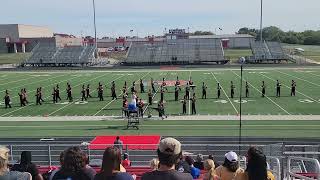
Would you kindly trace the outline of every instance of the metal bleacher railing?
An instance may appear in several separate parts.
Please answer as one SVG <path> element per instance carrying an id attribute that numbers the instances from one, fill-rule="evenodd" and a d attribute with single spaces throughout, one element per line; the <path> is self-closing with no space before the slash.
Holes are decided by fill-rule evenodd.
<path id="1" fill-rule="evenodd" d="M 267 161 L 269 169 L 278 179 L 301 178 L 301 175 L 305 179 L 319 178 L 320 168 L 319 161 L 320 155 L 319 151 L 320 149 L 320 145 L 294 145 L 273 144 L 269 145 L 254 145 L 263 151 L 267 157 Z M 80 146 L 89 156 L 90 162 L 96 165 L 101 165 L 102 158 L 105 147 L 114 145 L 94 145 L 96 148 L 92 148 L 90 144 L 85 143 L 81 145 L 77 144 L 40 144 L 35 145 L 31 144 L 8 145 L 11 155 L 11 162 L 18 162 L 22 151 L 31 151 L 33 156 L 33 162 L 39 165 L 46 166 L 54 166 L 59 165 L 59 156 L 62 151 L 71 146 Z M 182 148 L 185 153 L 195 158 L 196 154 L 203 154 L 205 157 L 210 154 L 213 154 L 216 161 L 223 162 L 225 153 L 232 150 L 237 152 L 239 145 L 237 144 L 216 144 L 212 145 L 208 144 L 183 144 Z M 156 150 L 157 145 L 129 144 L 131 145 L 125 145 L 123 151 L 128 153 L 133 166 L 140 167 L 148 166 L 151 159 L 157 157 Z M 248 144 L 242 144 L 240 155 L 246 155 L 247 149 L 252 145 Z M 244 169 L 246 165 L 246 159 L 244 156 L 240 156 L 241 165 Z"/>

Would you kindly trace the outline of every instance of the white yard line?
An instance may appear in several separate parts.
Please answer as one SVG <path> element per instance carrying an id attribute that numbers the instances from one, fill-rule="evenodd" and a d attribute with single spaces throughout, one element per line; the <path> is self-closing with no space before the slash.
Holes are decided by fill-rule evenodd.
<path id="1" fill-rule="evenodd" d="M 216 82 L 220 84 L 222 90 L 229 101 L 236 112 L 238 114 L 240 113 L 238 111 L 232 102 L 224 89 L 222 85 L 213 73 L 211 71 L 211 75 L 215 78 Z"/>
<path id="2" fill-rule="evenodd" d="M 54 83 L 44 86 L 42 86 L 43 89 L 47 87 L 50 87 L 54 85 L 54 86 L 58 83 Z M 75 77 L 65 80 L 64 80 L 57 82 L 59 83 L 71 80 L 79 77 Z M 37 90 L 30 90 L 32 91 L 28 91 L 28 93 L 34 92 Z M 13 96 L 11 99 L 11 100 L 18 97 L 19 96 Z M 51 96 L 47 96 L 46 98 L 45 96 L 45 99 L 49 97 Z M 61 77 L 60 75 L 59 77 Z"/>
<path id="3" fill-rule="evenodd" d="M 280 73 L 294 78 L 307 82 L 316 86 L 320 87 L 320 85 L 309 81 L 298 77 L 296 76 L 291 75 L 277 70 L 274 70 Z"/>
<path id="4" fill-rule="evenodd" d="M 297 90 L 296 91 L 296 92 L 312 100 L 316 102 L 317 102 L 319 101 L 315 99 L 307 95 L 306 95 L 303 93 Z M 260 75 L 265 77 L 275 82 L 276 82 L 276 80 L 267 76 L 263 74 L 260 74 Z M 284 86 L 291 90 L 291 87 L 287 86 L 288 85 L 283 84 Z"/>
<path id="5" fill-rule="evenodd" d="M 123 123 L 124 118 L 119 117 L 115 116 L 51 116 L 47 117 L 39 116 L 35 116 L 33 117 L 0 117 L 0 122 L 80 122 L 101 121 L 122 121 Z M 295 121 L 303 121 L 301 120 L 310 121 L 320 121 L 320 115 L 243 115 L 242 118 L 244 120 L 249 120 L 258 121 L 262 120 L 271 121 L 275 120 L 276 121 L 281 120 L 286 121 L 284 120 L 290 121 L 294 120 Z M 179 120 L 186 121 L 210 121 L 214 120 L 221 121 L 227 120 L 228 121 L 235 121 L 239 120 L 239 116 L 235 115 L 203 115 L 191 116 L 185 115 L 187 116 L 170 116 L 165 120 L 174 121 L 181 121 Z M 154 120 L 158 120 L 156 117 Z"/>
<path id="6" fill-rule="evenodd" d="M 191 97 L 190 93 L 191 89 L 189 89 L 189 94 L 188 107 L 188 112 L 190 116 L 191 114 Z M 192 71 L 190 71 L 189 74 L 189 79 L 190 81 Z M 190 87 L 190 84 L 189 85 Z M 193 91 L 194 91 L 194 90 L 193 89 Z"/>
<path id="7" fill-rule="evenodd" d="M 23 81 L 28 80 L 33 78 L 37 78 L 35 77 L 28 77 L 30 78 L 19 79 L 21 80 L 9 81 L 10 82 L 0 84 L 0 86 L 5 85 L 12 83 Z M 16 78 L 21 78 L 19 77 L 18 77 Z"/>
<path id="8" fill-rule="evenodd" d="M 180 68 L 172 70 L 168 69 L 151 69 L 143 70 L 145 69 L 135 70 L 131 70 L 130 71 L 129 66 L 127 70 L 83 70 L 80 72 L 93 73 L 103 73 L 107 72 L 114 73 L 112 72 L 118 73 L 122 73 L 135 72 L 139 73 L 144 72 L 157 72 L 161 71 L 178 72 L 190 72 L 188 71 L 197 72 L 210 72 L 214 69 L 216 71 L 231 71 L 229 70 L 237 71 L 241 71 L 239 70 L 241 69 L 232 67 L 228 68 L 208 68 L 204 69 L 200 68 L 192 69 L 186 69 Z M 315 66 L 317 67 L 302 67 L 304 68 L 298 67 L 267 67 L 261 68 L 249 67 L 246 70 L 252 71 L 269 70 L 267 71 L 278 70 L 319 70 L 320 66 Z M 27 71 L 29 72 L 21 71 L 1 71 L 0 74 L 3 73 L 22 73 L 26 74 L 31 73 L 47 73 L 49 72 L 43 71 Z M 81 71 L 77 70 L 61 70 L 57 71 L 50 71 L 50 73 L 78 73 Z"/>
<path id="9" fill-rule="evenodd" d="M 315 76 L 320 77 L 320 75 L 309 72 L 306 73 L 308 73 Z"/>
<path id="10" fill-rule="evenodd" d="M 152 97 L 152 103 L 156 95 L 161 87 L 162 86 L 159 86 L 156 91 Z M 144 115 L 146 111 L 150 104 L 148 103 L 143 112 Z M 166 76 L 169 74 L 168 72 Z"/>
<path id="11" fill-rule="evenodd" d="M 30 83 L 20 85 L 12 88 L 7 88 L 11 91 L 13 90 L 11 89 L 15 89 L 20 88 L 18 89 L 22 88 L 21 89 L 27 85 L 38 83 L 43 81 L 47 81 L 55 78 L 59 78 L 63 76 L 66 76 L 64 75 L 59 75 L 61 76 L 53 77 L 52 77 L 44 79 L 38 81 L 34 81 Z M 4 92 L 6 90 L 4 90 L 0 91 L 0 92 Z M 34 91 L 29 91 L 32 92 Z"/>
<path id="12" fill-rule="evenodd" d="M 0 124 L 0 128 L 45 128 L 66 128 L 85 127 L 118 127 L 122 125 L 101 125 L 103 124 L 97 125 L 93 125 L 87 124 L 89 125 L 52 125 L 48 126 L 38 125 L 31 125 L 15 126 L 5 125 L 1 126 Z M 139 125 L 139 127 L 239 127 L 239 125 L 225 125 L 227 124 L 221 125 L 204 124 L 202 125 L 192 124 L 186 125 L 188 124 L 184 124 L 168 125 L 164 124 L 162 125 Z M 288 125 L 282 125 L 274 124 L 276 125 L 266 124 L 261 124 L 257 125 L 243 125 L 246 127 L 301 127 L 301 125 L 296 125 L 292 124 Z M 316 124 L 306 124 L 308 125 L 303 125 L 303 127 L 320 127 L 320 125 Z"/>
<path id="13" fill-rule="evenodd" d="M 1 115 L 1 117 L 2 117 L 15 112 L 25 108 L 26 107 L 30 106 L 36 103 L 31 103 L 26 106 L 24 106 L 9 112 Z M 57 83 L 51 84 L 43 87 L 46 87 L 61 83 L 67 81 L 67 82 L 71 80 L 72 79 L 78 78 L 80 77 L 76 76 L 75 77 L 68 79 L 60 81 Z M 50 96 L 47 96 L 43 99 L 46 99 L 52 96 L 53 95 L 48 95 Z M 66 92 L 64 91 L 66 90 L 62 91 L 62 92 Z"/>
<path id="14" fill-rule="evenodd" d="M 91 116 L 96 116 L 98 114 L 103 110 L 108 107 L 111 103 L 115 101 L 117 99 L 113 99 L 115 100 L 112 100 L 107 104 L 99 110 L 94 114 Z M 148 75 L 149 73 L 150 75 L 150 71 L 143 76 L 136 80 L 137 81 L 140 79 L 142 79 Z M 121 97 L 123 93 L 122 91 L 122 93 L 117 97 Z M 132 87 L 131 85 L 130 87 Z"/>
<path id="15" fill-rule="evenodd" d="M 291 115 L 291 113 L 290 113 L 281 106 L 274 101 L 269 97 L 266 95 L 264 96 L 268 99 L 274 104 L 286 113 L 286 114 Z M 261 94 L 263 93 L 249 82 L 248 83 L 248 84 Z M 230 72 L 234 73 L 239 79 L 240 77 L 240 76 L 234 72 L 232 71 Z M 247 81 L 244 79 L 243 77 L 243 81 Z"/>
<path id="16" fill-rule="evenodd" d="M 78 100 L 74 101 L 73 102 L 66 105 L 54 111 L 47 115 L 50 116 L 61 110 L 62 110 L 67 107 L 72 105 L 76 102 L 78 102 L 76 101 Z M 73 87 L 77 87 L 81 85 L 81 84 L 85 84 L 94 80 L 105 76 L 109 74 L 104 74 L 106 75 L 102 75 L 89 80 L 81 83 Z M 107 83 L 108 84 L 112 82 L 113 81 L 115 81 L 125 76 L 119 76 L 118 78 L 114 79 Z M 96 89 L 91 92 L 93 93 L 97 90 Z M 79 97 L 78 101 L 79 99 L 80 99 Z"/>

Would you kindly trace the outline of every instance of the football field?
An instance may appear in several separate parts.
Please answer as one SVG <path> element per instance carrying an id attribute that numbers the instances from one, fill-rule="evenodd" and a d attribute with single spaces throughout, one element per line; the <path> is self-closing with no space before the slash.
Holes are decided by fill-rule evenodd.
<path id="1" fill-rule="evenodd" d="M 174 101 L 174 83 L 178 75 L 180 82 L 188 81 L 190 77 L 196 86 L 195 91 L 197 99 L 196 104 L 198 115 L 235 115 L 239 114 L 239 107 L 240 73 L 239 69 L 219 69 L 165 70 L 146 70 L 132 71 L 53 71 L 31 72 L 0 72 L 0 90 L 4 97 L 6 88 L 9 91 L 13 108 L 4 109 L 4 102 L 1 101 L 0 116 L 5 117 L 34 116 L 121 116 L 122 100 L 122 88 L 126 80 L 129 91 L 133 81 L 136 81 L 136 88 L 138 92 L 138 97 L 147 102 L 147 93 L 150 86 L 150 79 L 152 78 L 160 84 L 165 77 L 168 87 L 168 92 L 164 93 L 165 105 L 165 111 L 168 116 L 179 116 L 182 111 L 182 103 L 179 101 Z M 242 111 L 244 115 L 320 115 L 320 69 L 313 68 L 309 69 L 281 69 L 271 68 L 257 69 L 245 69 L 243 73 L 243 96 L 245 96 L 245 81 L 247 81 L 249 86 L 249 97 L 242 100 Z M 27 91 L 29 104 L 24 107 L 20 107 L 18 92 L 25 87 Z M 52 104 L 52 88 L 59 84 L 62 101 L 56 104 Z M 92 97 L 85 101 L 81 101 L 81 95 L 82 85 L 90 84 Z M 42 87 L 45 102 L 41 105 L 35 105 L 36 98 L 35 95 L 37 87 Z M 66 99 L 66 85 L 68 81 L 72 87 L 74 101 L 69 103 Z M 100 101 L 97 97 L 97 89 L 99 81 L 105 86 L 104 91 L 104 101 Z M 111 100 L 111 81 L 115 81 L 118 99 Z M 297 89 L 295 98 L 290 96 L 291 80 L 297 81 Z M 157 108 L 157 103 L 160 99 L 159 86 L 155 86 L 157 91 L 154 95 L 153 102 L 155 103 L 150 107 Z M 279 80 L 282 85 L 280 98 L 276 98 L 276 80 Z M 202 81 L 207 85 L 207 99 L 202 99 Z M 262 81 L 265 81 L 266 87 L 266 98 L 261 98 L 261 89 Z M 230 96 L 230 82 L 233 81 L 235 88 L 235 96 L 232 100 Z M 140 93 L 139 82 L 140 78 L 144 81 L 146 93 Z M 217 83 L 221 83 L 221 95 L 220 99 L 217 98 Z M 185 92 L 183 85 L 179 94 L 179 99 L 182 99 Z M 130 93 L 127 100 L 131 101 Z M 152 114 L 156 114 L 154 109 Z"/>
<path id="2" fill-rule="evenodd" d="M 52 71 L 18 72 L 0 72 L 0 90 L 4 97 L 6 88 L 9 91 L 12 103 L 12 108 L 4 109 L 4 102 L 1 102 L 0 115 L 1 123 L 0 127 L 1 137 L 33 137 L 101 135 L 112 134 L 155 134 L 177 136 L 237 136 L 239 129 L 238 115 L 239 111 L 240 70 L 236 68 L 226 68 L 222 69 L 194 69 L 158 70 L 154 69 L 103 71 Z M 320 122 L 320 94 L 320 68 L 245 68 L 243 75 L 243 96 L 245 96 L 245 80 L 249 86 L 249 97 L 242 100 L 242 110 L 244 117 L 242 132 L 242 136 L 275 137 L 319 137 Z M 168 116 L 168 120 L 154 119 L 157 115 L 156 107 L 160 97 L 160 86 L 156 86 L 156 92 L 153 99 L 154 104 L 146 109 L 146 115 L 153 114 L 153 119 L 146 119 L 142 121 L 139 130 L 131 129 L 126 131 L 126 121 L 122 121 L 122 88 L 126 80 L 129 90 L 135 80 L 139 98 L 147 102 L 147 92 L 150 87 L 150 78 L 160 84 L 165 77 L 169 92 L 164 93 L 165 105 L 165 111 Z M 195 85 L 197 116 L 182 116 L 182 103 L 174 100 L 174 86 L 177 76 L 183 84 L 191 78 Z M 18 92 L 23 88 L 27 89 L 29 105 L 20 108 Z M 81 101 L 81 95 L 82 85 L 90 84 L 92 97 L 85 101 Z M 62 101 L 56 104 L 52 103 L 52 88 L 59 84 Z M 35 96 L 37 87 L 42 87 L 45 102 L 41 105 L 35 105 Z M 72 87 L 74 101 L 69 103 L 66 99 L 66 85 L 68 81 Z M 97 97 L 97 88 L 100 81 L 104 86 L 104 101 L 100 101 Z M 111 100 L 111 81 L 115 81 L 118 99 Z M 297 85 L 296 97 L 290 97 L 291 80 L 295 80 Z M 73 121 L 64 120 L 51 122 L 47 118 L 58 118 L 62 116 L 72 117 Z M 276 79 L 282 83 L 280 98 L 276 98 Z M 202 81 L 207 85 L 207 99 L 202 99 Z M 230 97 L 230 81 L 235 83 L 235 98 Z M 261 98 L 261 90 L 262 80 L 266 85 L 266 98 Z M 141 78 L 145 86 L 146 92 L 141 94 L 139 84 Z M 221 97 L 217 99 L 217 83 L 221 84 Z M 178 99 L 182 99 L 185 92 L 183 85 Z M 104 117 L 103 120 L 96 120 L 92 121 L 90 117 Z M 246 118 L 251 120 L 246 122 Z"/>

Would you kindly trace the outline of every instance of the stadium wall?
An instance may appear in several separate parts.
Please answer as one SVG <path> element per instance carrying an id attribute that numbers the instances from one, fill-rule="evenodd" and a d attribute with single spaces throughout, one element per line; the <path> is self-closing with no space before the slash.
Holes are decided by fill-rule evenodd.
<path id="1" fill-rule="evenodd" d="M 228 48 L 241 49 L 249 49 L 251 48 L 250 43 L 252 41 L 254 41 L 254 37 L 250 35 L 244 34 L 228 34 L 224 35 L 205 35 L 193 36 L 189 36 L 190 39 L 214 39 L 227 40 L 228 42 Z"/>
<path id="2" fill-rule="evenodd" d="M 55 43 L 57 47 L 72 46 L 82 46 L 83 44 L 83 39 L 81 38 L 75 38 L 67 37 L 55 36 Z"/>
<path id="3" fill-rule="evenodd" d="M 229 48 L 240 49 L 246 49 L 250 48 L 250 43 L 253 39 L 254 41 L 254 38 L 229 38 L 229 44 L 228 42 Z"/>
<path id="4" fill-rule="evenodd" d="M 53 37 L 53 31 L 50 29 L 46 27 L 36 26 L 28 25 L 24 25 L 18 24 L 17 27 L 18 25 L 19 38 L 44 38 Z"/>
<path id="5" fill-rule="evenodd" d="M 0 24 L 0 38 L 10 38 L 10 41 L 17 41 L 19 40 L 19 36 L 18 25 L 16 24 Z"/>
<path id="6" fill-rule="evenodd" d="M 7 53 L 8 51 L 8 49 L 6 45 L 6 39 L 4 38 L 0 38 L 0 53 Z"/>

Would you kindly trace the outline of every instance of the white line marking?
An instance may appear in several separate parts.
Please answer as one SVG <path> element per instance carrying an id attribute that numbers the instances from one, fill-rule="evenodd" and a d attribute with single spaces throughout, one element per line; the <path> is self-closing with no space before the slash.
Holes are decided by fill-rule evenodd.
<path id="1" fill-rule="evenodd" d="M 156 95 L 161 87 L 162 86 L 159 86 L 156 91 L 152 97 L 152 101 L 151 99 L 152 103 Z M 144 115 L 146 111 L 150 104 L 148 103 L 143 112 Z M 167 73 L 166 78 L 167 76 L 167 75 L 170 73 Z"/>
<path id="2" fill-rule="evenodd" d="M 108 104 L 103 107 L 97 112 L 92 116 L 95 116 L 101 112 L 103 110 L 108 107 L 111 103 L 115 101 L 116 99 L 113 100 L 108 103 Z M 150 70 L 148 73 L 136 80 L 137 81 L 140 79 L 142 79 L 148 75 L 149 73 L 150 75 Z M 121 97 L 123 93 L 122 91 L 122 93 L 117 97 Z"/>
<path id="3" fill-rule="evenodd" d="M 278 104 L 271 99 L 271 98 L 266 95 L 264 96 L 277 106 L 281 109 L 286 113 L 289 115 L 292 115 L 290 113 Z M 248 83 L 248 84 L 261 94 L 263 93 L 259 90 L 249 82 Z M 235 74 L 239 79 L 240 77 L 240 76 L 231 70 L 231 72 Z M 243 77 L 243 81 L 247 81 L 244 79 Z"/>
<path id="4" fill-rule="evenodd" d="M 211 74 L 215 79 L 217 83 L 220 83 L 221 87 L 221 88 L 228 99 L 232 106 L 238 115 L 240 113 L 238 111 L 228 96 L 223 87 L 219 81 L 213 73 L 211 71 Z"/>
<path id="5" fill-rule="evenodd" d="M 57 125 L 51 126 L 53 125 L 47 126 L 49 125 L 44 126 L 40 125 L 39 126 L 35 125 L 25 126 L 13 126 L 7 125 L 9 126 L 3 125 L 5 126 L 0 126 L 0 128 L 61 128 L 80 127 L 114 127 L 125 126 L 121 124 L 119 125 L 108 125 L 102 124 L 92 125 L 88 124 L 90 125 Z M 217 125 L 207 124 L 208 125 L 203 124 L 203 125 L 192 124 L 186 125 L 188 124 L 181 124 L 169 125 L 163 124 L 165 125 L 140 125 L 138 126 L 147 127 L 239 127 L 239 125 L 230 125 L 225 124 L 221 125 Z M 260 124 L 258 125 L 243 125 L 246 127 L 320 127 L 320 125 L 318 124 L 308 124 L 304 125 L 298 124 L 299 125 L 289 124 L 285 125 L 273 124 Z"/>
<path id="6" fill-rule="evenodd" d="M 10 82 L 0 84 L 0 86 L 12 83 L 23 81 L 34 78 L 37 78 L 35 77 L 31 77 L 23 79 L 12 81 L 8 81 Z M 18 78 L 20 78 L 19 76 Z"/>
<path id="7" fill-rule="evenodd" d="M 309 72 L 306 73 L 308 73 L 315 76 L 320 77 L 320 75 Z"/>
<path id="8" fill-rule="evenodd" d="M 317 100 L 309 96 L 304 94 L 301 92 L 297 90 L 296 91 L 296 92 L 312 100 L 316 102 L 319 102 Z M 265 77 L 275 82 L 276 82 L 276 80 L 267 76 L 263 74 L 260 74 L 260 75 Z M 290 89 L 292 88 L 284 84 L 283 85 L 289 89 Z"/>
<path id="9" fill-rule="evenodd" d="M 2 117 L 15 112 L 19 110 L 24 109 L 24 108 L 32 105 L 36 103 L 31 103 L 26 106 L 24 106 L 9 112 L 1 115 L 1 117 Z M 74 77 L 72 78 L 63 80 L 58 82 L 59 83 L 54 83 L 47 86 L 42 87 L 44 88 L 50 86 L 54 85 L 52 84 L 57 84 L 67 81 L 71 81 L 69 80 L 76 78 L 80 78 L 78 77 Z M 50 97 L 51 95 L 48 96 L 43 99 L 46 99 Z M 66 92 L 64 91 L 66 90 L 62 91 L 62 92 Z M 32 92 L 31 90 L 30 92 Z"/>
<path id="10" fill-rule="evenodd" d="M 307 82 L 316 86 L 319 86 L 320 88 L 320 85 L 309 81 L 295 76 L 289 74 L 276 70 L 274 70 L 282 74 L 284 74 L 291 77 L 301 80 Z"/>
<path id="11" fill-rule="evenodd" d="M 128 69 L 120 70 L 84 70 L 88 73 L 103 73 L 107 72 L 112 73 L 114 72 L 119 73 L 130 73 L 134 72 L 139 73 L 146 72 L 144 73 L 153 72 L 158 72 L 163 71 L 165 70 L 156 69 L 142 70 L 136 70 L 134 71 L 129 69 L 129 66 Z M 297 67 L 284 67 L 278 68 L 270 67 L 260 68 L 250 67 L 246 70 L 251 71 L 251 70 L 256 71 L 262 71 L 269 70 L 267 71 L 280 70 L 302 70 L 300 69 L 307 70 L 319 70 L 320 68 L 320 67 L 303 67 L 305 68 Z M 214 69 L 216 71 L 228 71 L 232 70 L 237 71 L 241 71 L 237 68 L 238 69 L 232 68 L 208 68 L 204 69 L 198 68 L 200 69 L 191 69 L 193 70 L 187 69 L 180 69 L 170 70 L 170 69 L 164 71 L 174 72 L 190 72 L 188 71 L 197 72 L 210 72 Z M 45 73 L 47 74 L 49 72 L 42 72 L 30 71 L 26 72 L 22 71 L 14 71 L 16 72 L 8 71 L 3 71 L 3 73 L 12 73 L 17 74 L 21 73 L 26 74 L 31 73 Z M 68 70 L 64 71 L 50 71 L 50 73 L 78 73 L 82 71 L 80 70 Z"/>
<path id="12" fill-rule="evenodd" d="M 190 89 L 189 90 L 189 94 L 188 107 L 188 112 L 190 116 L 191 114 L 191 102 Z M 189 74 L 189 81 L 191 77 L 191 72 L 193 71 L 190 71 Z M 194 90 L 192 87 L 193 91 L 194 93 Z M 190 84 L 189 85 L 190 87 Z"/>
<path id="13" fill-rule="evenodd" d="M 69 106 L 74 104 L 74 103 L 78 101 L 74 101 L 74 102 L 68 104 L 56 110 L 49 114 L 48 115 L 50 116 L 63 109 Z M 89 80 L 81 83 L 73 87 L 77 87 L 82 85 L 83 84 L 88 83 L 86 82 L 91 82 L 91 81 L 102 77 L 108 75 L 106 74 L 99 76 Z M 124 76 L 119 76 L 119 77 L 114 80 L 114 81 L 123 77 Z M 109 83 L 108 81 L 108 84 L 113 81 L 112 79 Z M 97 90 L 93 90 L 92 93 L 96 91 Z M 77 99 L 80 100 L 80 99 L 81 98 Z"/>
<path id="14" fill-rule="evenodd" d="M 59 78 L 63 76 L 66 76 L 64 75 L 60 75 L 60 76 L 48 78 L 38 81 L 33 81 L 33 82 L 21 85 L 11 88 L 7 88 L 11 91 L 13 89 L 21 88 L 26 86 L 27 85 L 38 83 L 43 81 L 47 81 L 52 79 Z M 4 90 L 0 91 L 0 92 L 4 92 L 6 90 Z M 32 92 L 34 91 L 29 91 Z"/>

